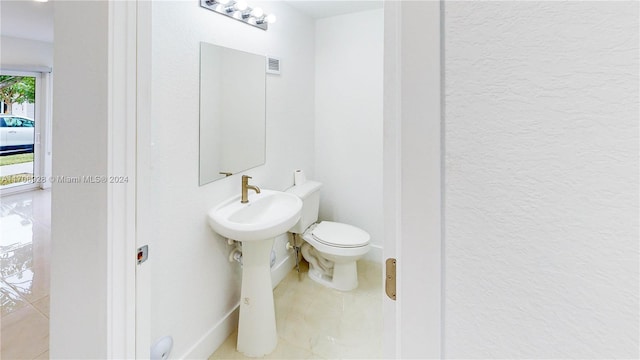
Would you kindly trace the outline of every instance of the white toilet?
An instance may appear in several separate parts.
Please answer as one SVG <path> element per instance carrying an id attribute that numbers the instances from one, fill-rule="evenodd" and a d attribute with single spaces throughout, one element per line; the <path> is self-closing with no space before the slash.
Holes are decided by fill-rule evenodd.
<path id="1" fill-rule="evenodd" d="M 353 226 L 341 223 L 327 221 L 317 222 L 318 217 L 321 182 L 307 181 L 305 183 L 291 187 L 286 191 L 300 197 L 303 202 L 300 221 L 289 231 L 295 234 L 300 234 L 305 242 L 301 248 L 302 255 L 310 263 L 309 277 L 315 281 L 328 287 L 343 291 L 354 290 L 358 285 L 356 261 L 369 251 L 370 235 L 363 230 Z"/>

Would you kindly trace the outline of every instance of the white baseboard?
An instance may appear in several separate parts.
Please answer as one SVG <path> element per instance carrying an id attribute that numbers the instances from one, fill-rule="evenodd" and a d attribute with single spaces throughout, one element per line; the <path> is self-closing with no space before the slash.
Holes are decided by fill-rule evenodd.
<path id="1" fill-rule="evenodd" d="M 183 359 L 206 359 L 212 355 L 224 342 L 231 333 L 237 329 L 239 314 L 239 302 L 220 320 L 213 326 L 183 355 L 178 358 Z M 295 265 L 295 260 L 293 255 L 289 254 L 285 258 L 274 266 L 271 271 L 273 288 L 280 283 Z"/>
<path id="2" fill-rule="evenodd" d="M 222 345 L 229 335 L 237 328 L 239 316 L 239 301 L 228 313 L 202 336 L 185 354 L 179 357 L 181 359 L 208 359 L 220 345 Z"/>

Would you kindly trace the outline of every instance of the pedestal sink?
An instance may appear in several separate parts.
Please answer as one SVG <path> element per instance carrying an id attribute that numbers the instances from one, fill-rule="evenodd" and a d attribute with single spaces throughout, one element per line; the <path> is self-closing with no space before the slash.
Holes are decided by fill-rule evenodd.
<path id="1" fill-rule="evenodd" d="M 302 202 L 297 196 L 287 193 L 263 189 L 260 194 L 250 194 L 248 203 L 241 203 L 239 195 L 227 200 L 210 211 L 208 215 L 209 225 L 220 235 L 242 242 L 243 266 L 238 333 L 237 350 L 247 356 L 258 357 L 271 353 L 277 347 L 277 336 L 270 266 L 270 255 L 275 237 L 288 231 L 299 220 Z"/>

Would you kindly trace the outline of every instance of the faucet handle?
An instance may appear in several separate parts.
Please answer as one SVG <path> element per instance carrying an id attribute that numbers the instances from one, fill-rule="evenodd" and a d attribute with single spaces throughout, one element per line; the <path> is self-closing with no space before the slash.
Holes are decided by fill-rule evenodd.
<path id="1" fill-rule="evenodd" d="M 247 175 L 243 175 L 242 178 L 243 180 L 248 179 L 252 179 L 252 177 Z"/>

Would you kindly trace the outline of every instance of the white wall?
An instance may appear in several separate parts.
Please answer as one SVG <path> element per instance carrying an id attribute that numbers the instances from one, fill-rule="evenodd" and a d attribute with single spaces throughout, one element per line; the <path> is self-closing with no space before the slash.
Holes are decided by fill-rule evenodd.
<path id="1" fill-rule="evenodd" d="M 445 118 L 446 166 L 445 185 L 446 260 L 445 356 L 451 358 L 639 358 L 638 193 L 639 113 L 638 2 L 477 2 L 446 2 L 445 7 Z"/>
<path id="2" fill-rule="evenodd" d="M 53 67 L 53 44 L 51 43 L 11 37 L 3 36 L 0 39 L 0 62 L 3 68 L 7 66 L 18 65 L 22 69 L 30 67 Z"/>
<path id="3" fill-rule="evenodd" d="M 151 157 L 146 171 L 150 171 L 150 204 L 139 211 L 150 211 L 152 222 L 143 225 L 150 233 L 150 265 L 152 269 L 151 298 L 151 333 L 152 341 L 163 335 L 171 335 L 174 339 L 173 358 L 183 357 L 200 358 L 210 355 L 237 324 L 230 313 L 239 301 L 241 268 L 227 260 L 230 249 L 225 240 L 211 230 L 205 221 L 208 210 L 223 200 L 240 193 L 240 174 L 198 187 L 199 73 L 199 42 L 203 41 L 258 54 L 267 54 L 282 58 L 282 75 L 267 75 L 267 137 L 266 164 L 245 173 L 254 177 L 250 182 L 266 189 L 283 190 L 292 185 L 294 170 L 300 168 L 310 169 L 310 177 L 314 176 L 314 21 L 280 2 L 252 3 L 276 14 L 279 20 L 266 32 L 201 8 L 198 2 L 168 1 L 153 3 L 151 144 L 138 144 L 149 149 Z M 280 236 L 275 243 L 279 261 L 283 261 L 285 236 Z"/>
<path id="4" fill-rule="evenodd" d="M 107 358 L 107 184 L 55 182 L 52 191 L 52 225 L 50 350 L 50 358 Z M 55 3 L 55 21 L 56 43 L 54 56 L 58 80 L 54 86 L 54 116 L 57 120 L 53 127 L 54 150 L 57 155 L 53 168 L 53 176 L 94 176 L 107 174 L 107 142 L 108 66 L 107 62 L 108 4 L 104 1 L 80 2 L 68 2 L 63 1 Z M 82 61 L 78 61 L 76 52 L 80 49 L 91 49 L 82 53 Z"/>
<path id="5" fill-rule="evenodd" d="M 371 235 L 372 250 L 365 257 L 371 260 L 382 261 L 383 227 L 382 184 L 382 112 L 383 90 L 383 9 L 372 10 L 321 19 L 316 22 L 316 82 L 315 167 L 316 179 L 323 183 L 320 211 L 320 219 L 347 223 L 362 228 Z"/>

